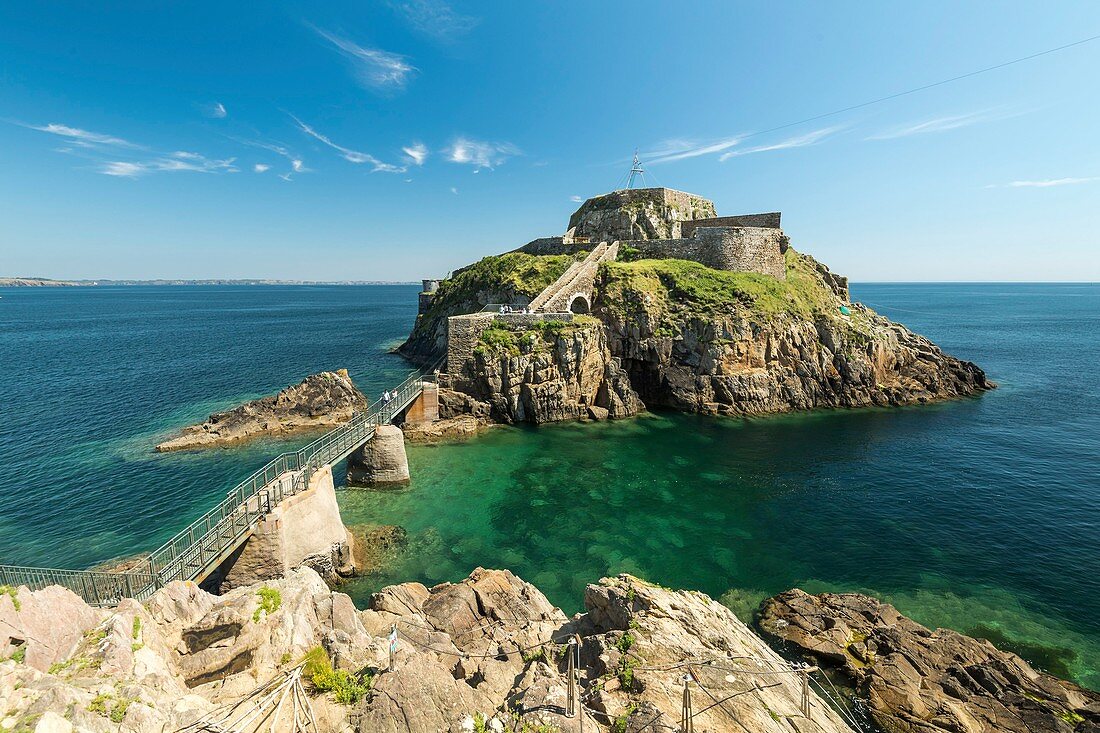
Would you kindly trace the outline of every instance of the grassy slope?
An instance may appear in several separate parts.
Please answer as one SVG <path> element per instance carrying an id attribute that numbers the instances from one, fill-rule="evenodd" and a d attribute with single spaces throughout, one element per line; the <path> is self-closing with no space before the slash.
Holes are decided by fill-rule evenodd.
<path id="1" fill-rule="evenodd" d="M 746 307 L 758 315 L 767 316 L 788 313 L 809 318 L 819 315 L 836 316 L 838 301 L 817 272 L 811 260 L 790 249 L 786 253 L 787 278 L 783 281 L 762 274 L 716 270 L 691 261 L 673 259 L 607 263 L 605 273 L 606 302 L 623 301 L 628 292 L 647 294 L 686 307 L 697 314 L 710 314 Z"/>
<path id="2" fill-rule="evenodd" d="M 532 298 L 563 274 L 574 259 L 582 259 L 587 254 L 538 256 L 519 252 L 512 252 L 501 255 L 490 256 L 458 271 L 442 282 L 425 318 L 445 317 L 480 309 L 485 303 L 480 302 L 481 293 L 498 293 Z"/>

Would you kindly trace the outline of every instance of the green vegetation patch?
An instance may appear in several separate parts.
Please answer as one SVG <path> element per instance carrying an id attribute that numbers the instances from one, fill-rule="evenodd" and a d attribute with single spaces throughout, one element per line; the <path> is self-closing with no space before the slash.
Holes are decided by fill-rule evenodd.
<path id="1" fill-rule="evenodd" d="M 810 259 L 789 248 L 786 254 L 787 278 L 782 281 L 763 274 L 717 270 L 692 261 L 676 259 L 655 260 L 645 259 L 628 262 L 611 262 L 604 265 L 606 289 L 610 303 L 623 300 L 629 291 L 657 298 L 672 304 L 682 304 L 699 313 L 711 313 L 745 307 L 764 315 L 791 313 L 807 317 L 817 314 L 836 315 L 836 298 L 817 273 Z"/>
<path id="2" fill-rule="evenodd" d="M 279 609 L 282 601 L 280 591 L 275 588 L 264 586 L 257 590 L 256 594 L 259 600 L 259 605 L 255 610 L 252 617 L 254 622 L 258 622 L 264 614 L 269 616 Z"/>
<path id="3" fill-rule="evenodd" d="M 0 585 L 0 595 L 8 595 L 12 600 L 13 606 L 16 611 L 21 611 L 21 604 L 18 595 L 18 591 L 16 587 L 9 585 Z"/>
<path id="4" fill-rule="evenodd" d="M 332 692 L 336 702 L 345 705 L 353 705 L 362 700 L 369 692 L 372 678 L 368 673 L 354 674 L 345 670 L 334 669 L 328 656 L 323 647 L 315 647 L 305 656 L 303 674 L 312 684 L 315 689 L 321 692 Z"/>
<path id="5" fill-rule="evenodd" d="M 109 719 L 113 723 L 122 723 L 130 706 L 135 702 L 135 698 L 126 697 L 116 698 L 112 693 L 100 693 L 88 704 L 88 711 Z"/>
<path id="6" fill-rule="evenodd" d="M 490 326 L 481 333 L 478 344 L 474 350 L 478 353 L 490 353 L 503 350 L 512 355 L 519 355 L 518 331 L 512 329 L 503 322 L 494 321 Z"/>
<path id="7" fill-rule="evenodd" d="M 554 343 L 558 338 L 571 335 L 578 330 L 600 325 L 599 319 L 586 315 L 579 315 L 571 322 L 554 319 L 545 320 L 522 326 L 513 326 L 503 321 L 494 321 L 481 334 L 477 345 L 474 349 L 476 353 L 488 354 L 504 351 L 513 356 L 521 354 L 521 342 L 534 334 L 544 345 Z"/>
<path id="8" fill-rule="evenodd" d="M 426 318 L 444 317 L 468 311 L 483 301 L 487 294 L 507 294 L 509 299 L 519 296 L 532 298 L 560 277 L 573 262 L 584 258 L 588 253 L 583 251 L 570 255 L 534 255 L 522 252 L 514 252 L 486 257 L 471 265 L 456 272 L 449 278 L 441 282 L 428 310 Z"/>

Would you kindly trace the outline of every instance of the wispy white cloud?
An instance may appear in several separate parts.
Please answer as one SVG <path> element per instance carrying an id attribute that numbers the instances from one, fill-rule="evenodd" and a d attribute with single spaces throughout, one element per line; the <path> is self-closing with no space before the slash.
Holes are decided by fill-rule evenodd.
<path id="1" fill-rule="evenodd" d="M 70 146 L 58 148 L 57 151 L 92 161 L 98 173 L 115 177 L 135 178 L 153 173 L 168 172 L 232 173 L 239 170 L 235 165 L 235 158 L 212 158 L 202 154 L 185 150 L 178 150 L 171 152 L 160 152 L 117 136 L 99 133 L 59 123 L 51 123 L 43 126 L 29 125 L 22 126 L 64 138 Z"/>
<path id="2" fill-rule="evenodd" d="M 459 136 L 444 152 L 449 162 L 473 165 L 476 171 L 485 168 L 491 169 L 500 165 L 513 156 L 522 155 L 522 151 L 512 143 L 477 141 Z"/>
<path id="3" fill-rule="evenodd" d="M 256 163 L 253 167 L 254 172 L 259 173 L 263 173 L 270 170 L 271 166 L 266 164 L 260 163 Z"/>
<path id="4" fill-rule="evenodd" d="M 722 152 L 738 144 L 744 136 L 734 136 L 715 140 L 702 142 L 693 140 L 669 140 L 659 144 L 657 148 L 641 155 L 643 160 L 646 165 L 658 164 Z"/>
<path id="5" fill-rule="evenodd" d="M 923 134 L 947 131 L 970 126 L 982 122 L 1003 117 L 1004 116 L 991 114 L 987 111 L 982 111 L 958 115 L 943 116 L 910 123 L 874 134 L 864 139 L 871 140 L 887 140 Z"/>
<path id="6" fill-rule="evenodd" d="M 402 150 L 408 158 L 410 162 L 418 166 L 422 166 L 426 160 L 429 154 L 428 148 L 421 142 L 415 142 L 402 148 Z"/>
<path id="7" fill-rule="evenodd" d="M 570 197 L 570 201 L 574 202 L 575 203 L 582 203 L 585 199 L 582 197 L 578 195 L 574 195 Z"/>
<path id="8" fill-rule="evenodd" d="M 383 162 L 370 154 L 343 147 L 292 115 L 291 116 L 294 120 L 305 133 L 326 145 L 338 151 L 345 160 L 357 164 L 369 163 L 372 167 L 372 172 L 403 173 L 408 169 L 404 166 L 398 166 Z"/>
<path id="9" fill-rule="evenodd" d="M 724 161 L 733 157 L 765 152 L 803 147 L 813 145 L 823 140 L 844 128 L 844 126 L 834 126 L 813 131 L 775 143 L 732 151 L 725 153 L 719 157 L 719 161 Z"/>
<path id="10" fill-rule="evenodd" d="M 985 187 L 987 188 L 1023 188 L 1027 187 L 1044 188 L 1057 186 L 1083 184 L 1100 181 L 1100 177 L 1068 177 L 1056 179 L 1024 180 L 1019 180 L 1004 184 L 992 184 Z"/>
<path id="11" fill-rule="evenodd" d="M 227 110 L 221 102 L 213 102 L 204 106 L 204 113 L 208 116 L 215 119 L 223 119 L 227 117 Z"/>
<path id="12" fill-rule="evenodd" d="M 25 125 L 25 127 L 65 138 L 76 145 L 101 145 L 136 149 L 142 147 L 123 139 L 115 136 L 98 133 L 58 123 L 50 123 L 43 126 Z"/>
<path id="13" fill-rule="evenodd" d="M 451 187 L 450 190 L 451 193 L 456 195 L 459 193 L 457 188 L 455 187 Z"/>
<path id="14" fill-rule="evenodd" d="M 451 41 L 471 31 L 480 22 L 477 18 L 461 15 L 442 0 L 392 0 L 390 4 L 408 23 L 414 30 L 438 40 Z"/>
<path id="15" fill-rule="evenodd" d="M 347 39 L 324 30 L 314 27 L 315 32 L 330 43 L 346 57 L 354 63 L 357 76 L 364 85 L 375 89 L 390 90 L 403 88 L 411 77 L 418 70 L 407 61 L 405 56 L 380 49 L 361 46 Z"/>
<path id="16" fill-rule="evenodd" d="M 108 175 L 122 177 L 136 177 L 142 175 L 145 171 L 140 164 L 130 162 L 118 161 L 103 163 L 98 172 Z"/>
<path id="17" fill-rule="evenodd" d="M 185 151 L 178 151 L 165 156 L 142 160 L 118 161 L 104 161 L 97 171 L 109 176 L 134 178 L 156 172 L 187 172 L 216 173 L 235 172 L 239 170 L 234 164 L 235 158 L 221 159 L 211 159 L 196 153 Z"/>

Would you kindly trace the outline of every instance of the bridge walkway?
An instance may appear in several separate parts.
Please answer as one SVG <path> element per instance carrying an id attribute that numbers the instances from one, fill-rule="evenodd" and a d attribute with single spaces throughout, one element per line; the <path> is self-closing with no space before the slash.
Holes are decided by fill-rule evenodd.
<path id="1" fill-rule="evenodd" d="M 393 391 L 394 397 L 386 402 L 378 400 L 340 426 L 328 432 L 297 451 L 281 454 L 230 490 L 223 501 L 179 532 L 149 555 L 140 569 L 115 572 L 0 565 L 0 585 L 25 586 L 33 591 L 56 584 L 70 589 L 91 605 L 112 606 L 127 596 L 143 602 L 165 584 L 178 580 L 201 581 L 247 541 L 260 520 L 285 498 L 305 490 L 316 472 L 341 460 L 373 437 L 375 429 L 403 412 L 422 394 L 426 377 L 421 371 L 410 376 Z"/>

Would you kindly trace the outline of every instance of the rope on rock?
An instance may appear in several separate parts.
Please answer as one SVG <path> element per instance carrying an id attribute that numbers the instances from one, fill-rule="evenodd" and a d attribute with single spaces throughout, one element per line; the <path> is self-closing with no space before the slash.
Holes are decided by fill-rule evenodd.
<path id="1" fill-rule="evenodd" d="M 319 733 L 313 711 L 301 681 L 304 665 L 300 664 L 290 670 L 277 674 L 234 703 L 227 703 L 212 710 L 187 726 L 177 729 L 176 733 Z"/>

